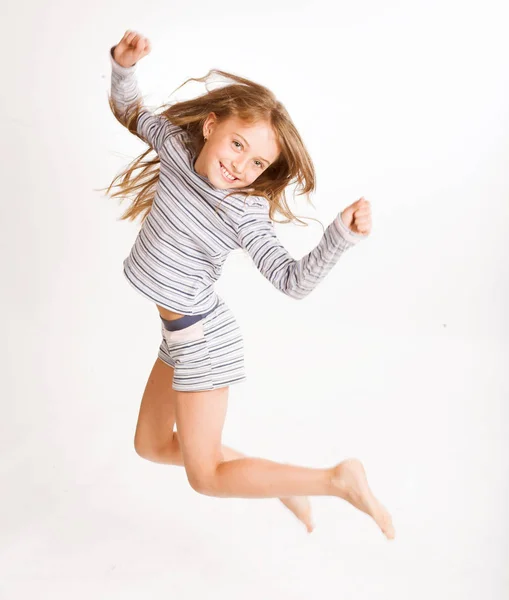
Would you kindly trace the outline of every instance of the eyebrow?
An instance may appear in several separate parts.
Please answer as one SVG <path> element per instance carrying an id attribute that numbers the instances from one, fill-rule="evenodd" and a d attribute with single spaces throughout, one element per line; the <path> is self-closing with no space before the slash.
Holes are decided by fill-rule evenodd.
<path id="1" fill-rule="evenodd" d="M 249 143 L 247 141 L 243 136 L 239 134 L 234 132 L 233 136 L 234 135 L 236 135 L 239 137 L 245 142 L 248 147 L 250 147 Z M 267 160 L 262 157 L 258 157 L 260 158 L 270 166 L 271 163 Z"/>

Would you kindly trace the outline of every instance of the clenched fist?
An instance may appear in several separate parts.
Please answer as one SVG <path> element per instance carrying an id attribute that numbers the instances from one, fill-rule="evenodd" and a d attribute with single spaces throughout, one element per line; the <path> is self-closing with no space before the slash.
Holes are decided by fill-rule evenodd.
<path id="1" fill-rule="evenodd" d="M 131 67 L 143 57 L 150 53 L 151 49 L 151 45 L 148 39 L 135 31 L 127 30 L 120 42 L 115 47 L 113 53 L 113 57 L 116 62 L 123 67 Z"/>
<path id="2" fill-rule="evenodd" d="M 344 224 L 352 231 L 359 234 L 368 235 L 371 231 L 372 224 L 371 217 L 371 207 L 370 202 L 363 197 L 361 198 L 345 209 L 341 213 L 341 218 Z"/>

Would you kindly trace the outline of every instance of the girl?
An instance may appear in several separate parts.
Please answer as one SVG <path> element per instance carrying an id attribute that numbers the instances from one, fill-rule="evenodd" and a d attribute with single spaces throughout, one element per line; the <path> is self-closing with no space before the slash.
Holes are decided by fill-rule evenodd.
<path id="1" fill-rule="evenodd" d="M 314 166 L 286 109 L 266 87 L 223 71 L 214 71 L 236 82 L 196 98 L 169 106 L 159 115 L 145 108 L 136 80 L 135 65 L 152 50 L 148 39 L 129 29 L 118 44 L 110 49 L 112 71 L 109 104 L 117 120 L 149 145 L 149 149 L 113 180 L 107 192 L 121 176 L 115 196 L 136 192 L 133 202 L 121 219 L 134 219 L 142 213 L 142 227 L 124 264 L 124 275 L 135 289 L 156 304 L 160 317 L 162 341 L 141 402 L 134 443 L 137 454 L 155 462 L 184 466 L 191 487 L 199 493 L 221 497 L 265 498 L 278 497 L 312 532 L 313 526 L 308 495 L 332 495 L 343 499 L 372 517 L 389 540 L 395 537 L 390 515 L 369 489 L 363 465 L 356 459 L 348 459 L 330 468 L 305 468 L 247 456 L 220 444 L 230 385 L 246 380 L 242 333 L 229 307 L 213 288 L 230 251 L 241 248 L 247 251 L 262 274 L 281 292 L 300 300 L 314 289 L 346 250 L 367 236 L 371 229 L 371 204 L 363 197 L 342 211 L 326 229 L 318 246 L 300 260 L 294 260 L 280 243 L 274 231 L 273 216 L 277 210 L 290 220 L 295 219 L 284 199 L 285 186 L 296 180 L 305 194 L 315 189 Z M 142 161 L 152 149 L 158 156 Z"/>

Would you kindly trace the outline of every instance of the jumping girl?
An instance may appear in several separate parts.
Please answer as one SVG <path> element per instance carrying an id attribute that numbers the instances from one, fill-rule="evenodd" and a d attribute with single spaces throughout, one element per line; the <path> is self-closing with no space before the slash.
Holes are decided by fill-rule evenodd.
<path id="1" fill-rule="evenodd" d="M 109 105 L 118 121 L 150 147 L 110 184 L 107 193 L 120 177 L 119 190 L 110 196 L 135 195 L 130 207 L 121 218 L 133 220 L 142 213 L 142 225 L 130 253 L 123 263 L 125 277 L 137 291 L 154 303 L 159 311 L 162 340 L 141 401 L 134 443 L 137 454 L 154 462 L 184 466 L 190 486 L 201 494 L 220 497 L 279 498 L 312 532 L 313 526 L 308 496 L 328 495 L 341 498 L 372 517 L 389 540 L 395 536 L 390 514 L 371 492 L 360 460 L 349 458 L 330 468 L 308 468 L 247 457 L 221 443 L 230 386 L 246 380 L 242 333 L 229 307 L 213 288 L 229 252 L 241 248 L 248 253 L 261 273 L 280 291 L 298 300 L 309 294 L 330 271 L 344 252 L 371 232 L 371 204 L 362 197 L 342 211 L 326 229 L 318 245 L 300 260 L 294 260 L 280 243 L 274 231 L 274 212 L 280 212 L 290 221 L 296 219 L 285 202 L 284 188 L 296 181 L 305 195 L 315 189 L 315 171 L 309 154 L 286 109 L 266 87 L 224 71 L 213 70 L 235 82 L 190 100 L 167 105 L 159 115 L 144 106 L 135 75 L 136 63 L 151 51 L 150 40 L 129 29 L 118 44 L 109 49 L 112 69 Z M 157 155 L 143 160 L 152 149 Z"/>

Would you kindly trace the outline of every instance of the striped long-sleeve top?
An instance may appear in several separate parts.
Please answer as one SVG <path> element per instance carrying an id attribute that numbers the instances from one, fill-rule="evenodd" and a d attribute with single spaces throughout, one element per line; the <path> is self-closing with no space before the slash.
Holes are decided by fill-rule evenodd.
<path id="1" fill-rule="evenodd" d="M 150 212 L 143 222 L 130 253 L 123 263 L 124 274 L 131 285 L 147 298 L 171 311 L 191 315 L 206 312 L 214 307 L 217 301 L 214 283 L 220 276 L 224 262 L 231 251 L 241 249 L 248 253 L 259 270 L 277 289 L 293 298 L 300 299 L 309 294 L 330 271 L 344 251 L 365 237 L 352 231 L 343 224 L 339 213 L 326 229 L 318 245 L 299 260 L 294 259 L 279 241 L 269 214 L 269 204 L 265 197 L 236 195 L 224 198 L 231 191 L 214 188 L 209 180 L 194 170 L 195 157 L 184 142 L 187 133 L 164 117 L 144 108 L 137 119 L 137 133 L 158 154 L 160 162 L 159 180 Z M 140 102 L 142 97 L 138 87 L 135 72 L 137 65 L 122 67 L 113 59 L 113 46 L 109 51 L 112 68 L 111 81 L 111 99 L 121 114 L 126 114 L 135 102 Z"/>

